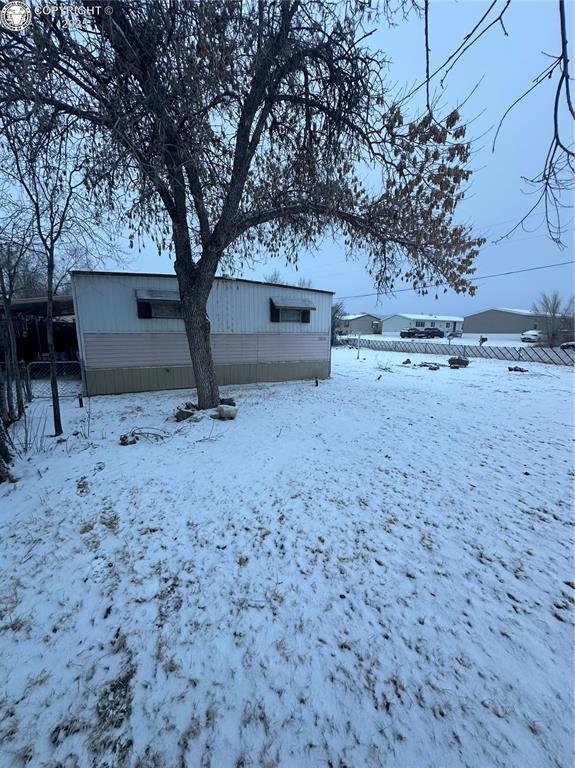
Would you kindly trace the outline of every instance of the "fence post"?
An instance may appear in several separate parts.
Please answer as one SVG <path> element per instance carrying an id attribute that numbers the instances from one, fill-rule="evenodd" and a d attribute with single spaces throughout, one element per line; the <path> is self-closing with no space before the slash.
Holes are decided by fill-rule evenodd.
<path id="1" fill-rule="evenodd" d="M 31 402 L 33 398 L 29 367 L 29 365 L 24 364 L 21 369 L 22 373 L 22 379 L 24 383 L 24 387 L 27 401 Z"/>

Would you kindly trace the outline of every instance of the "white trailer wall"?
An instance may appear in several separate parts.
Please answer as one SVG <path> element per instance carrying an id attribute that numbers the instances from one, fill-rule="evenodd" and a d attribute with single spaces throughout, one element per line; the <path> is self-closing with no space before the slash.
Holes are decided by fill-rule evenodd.
<path id="1" fill-rule="evenodd" d="M 212 349 L 220 383 L 246 383 L 250 381 L 270 381 L 330 376 L 330 332 L 332 293 L 324 291 L 221 278 L 216 280 L 207 305 L 212 334 Z M 88 395 L 193 386 L 191 363 L 183 320 L 176 318 L 138 318 L 137 291 L 178 291 L 177 279 L 171 276 L 118 273 L 74 272 L 72 282 L 78 336 Z M 281 303 L 296 306 L 305 304 L 316 307 L 309 312 L 309 322 L 271 322 L 270 299 Z"/>

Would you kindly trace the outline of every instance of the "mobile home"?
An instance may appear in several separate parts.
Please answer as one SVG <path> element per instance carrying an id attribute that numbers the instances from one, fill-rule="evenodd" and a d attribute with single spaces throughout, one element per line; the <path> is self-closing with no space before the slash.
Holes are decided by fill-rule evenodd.
<path id="1" fill-rule="evenodd" d="M 72 290 L 79 350 L 86 394 L 93 395 L 195 387 L 187 339 L 181 314 L 177 279 L 173 275 L 77 271 L 72 273 Z M 332 292 L 229 278 L 216 278 L 208 302 L 208 312 L 211 324 L 211 344 L 219 384 L 233 384 L 318 378 L 327 378 L 330 373 L 330 335 Z"/>
<path id="2" fill-rule="evenodd" d="M 382 331 L 382 322 L 380 317 L 367 313 L 362 314 L 346 315 L 341 317 L 339 331 L 343 333 L 352 334 L 380 334 Z"/>
<path id="3" fill-rule="evenodd" d="M 384 329 L 384 333 L 395 333 L 408 328 L 437 328 L 441 330 L 447 335 L 452 332 L 458 333 L 462 331 L 463 327 L 464 318 L 458 316 L 419 314 L 406 314 L 402 313 L 384 317 L 383 321 Z"/>

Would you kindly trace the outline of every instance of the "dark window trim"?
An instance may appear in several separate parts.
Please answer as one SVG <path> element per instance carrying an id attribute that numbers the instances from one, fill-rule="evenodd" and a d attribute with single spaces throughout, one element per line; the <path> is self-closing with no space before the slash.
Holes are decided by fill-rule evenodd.
<path id="1" fill-rule="evenodd" d="M 137 299 L 137 316 L 141 319 L 163 319 L 176 320 L 181 319 L 181 306 L 180 302 L 152 300 Z M 165 306 L 165 310 L 161 309 Z M 169 306 L 169 312 L 167 309 Z"/>
<path id="2" fill-rule="evenodd" d="M 270 321 L 274 323 L 292 323 L 309 324 L 311 317 L 311 309 L 309 308 L 304 309 L 300 308 L 277 307 L 272 299 L 270 299 Z M 288 319 L 282 315 L 286 312 L 298 312 L 298 319 L 292 318 Z"/>
<path id="3" fill-rule="evenodd" d="M 151 303 L 149 301 L 137 300 L 137 314 L 138 318 L 143 319 L 152 319 L 151 307 Z"/>

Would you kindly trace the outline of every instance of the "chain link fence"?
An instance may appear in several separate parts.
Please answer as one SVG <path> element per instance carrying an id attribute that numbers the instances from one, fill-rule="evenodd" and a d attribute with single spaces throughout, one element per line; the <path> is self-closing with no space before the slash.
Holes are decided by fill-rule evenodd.
<path id="1" fill-rule="evenodd" d="M 58 390 L 60 397 L 77 397 L 82 390 L 82 383 L 81 366 L 79 362 L 71 362 L 57 361 L 55 365 L 58 384 Z M 27 364 L 27 377 L 33 398 L 51 398 L 50 370 L 50 362 L 38 361 Z"/>
<path id="2" fill-rule="evenodd" d="M 366 339 L 355 337 L 340 340 L 350 346 L 381 351 L 429 354 L 480 358 L 519 362 L 539 362 L 549 364 L 575 366 L 575 350 L 571 349 L 563 350 L 556 348 L 543 347 L 535 345 L 521 348 L 437 343 L 433 342 L 429 343 L 412 340 L 407 341 Z"/>

